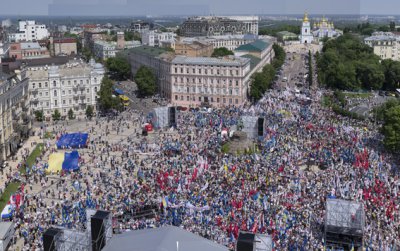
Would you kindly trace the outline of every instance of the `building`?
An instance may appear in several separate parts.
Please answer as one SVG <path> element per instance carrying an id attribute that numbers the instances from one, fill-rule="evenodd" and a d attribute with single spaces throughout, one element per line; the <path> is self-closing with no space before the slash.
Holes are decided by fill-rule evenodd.
<path id="1" fill-rule="evenodd" d="M 77 42 L 75 38 L 56 38 L 50 37 L 50 49 L 51 53 L 53 56 L 66 55 L 76 55 L 77 53 Z"/>
<path id="2" fill-rule="evenodd" d="M 180 35 L 186 37 L 208 36 L 221 35 L 249 34 L 258 35 L 258 17 L 226 17 L 204 16 L 202 17 L 193 17 L 189 18 L 181 25 L 180 30 Z"/>
<path id="3" fill-rule="evenodd" d="M 184 37 L 179 40 L 179 41 L 187 43 L 191 43 L 194 41 L 199 41 L 203 43 L 207 43 L 212 45 L 214 49 L 224 47 L 228 49 L 233 51 L 234 50 L 239 46 L 253 42 L 257 39 L 258 35 L 247 34 L 243 34 L 245 35 L 221 35 L 217 36 L 201 37 Z"/>
<path id="4" fill-rule="evenodd" d="M 311 31 L 311 26 L 309 18 L 307 13 L 305 13 L 303 20 L 301 31 L 300 39 L 300 43 L 303 44 L 311 43 L 314 41 L 314 37 Z"/>
<path id="5" fill-rule="evenodd" d="M 263 66 L 271 63 L 275 55 L 274 52 L 273 47 L 273 43 L 270 42 L 265 40 L 257 40 L 253 42 L 248 44 L 243 45 L 235 49 L 234 54 L 235 52 L 235 56 L 239 56 L 252 59 L 253 63 L 251 67 L 252 71 L 251 74 L 252 74 L 257 71 L 261 71 Z"/>
<path id="6" fill-rule="evenodd" d="M 105 60 L 109 58 L 111 58 L 115 57 L 118 52 L 125 49 L 130 49 L 135 47 L 142 46 L 141 45 L 140 41 L 126 41 L 125 40 L 123 44 L 116 42 L 110 42 L 99 40 L 94 42 L 93 51 L 95 57 Z M 123 47 L 124 48 L 120 49 L 119 48 Z"/>
<path id="7" fill-rule="evenodd" d="M 171 75 L 170 73 L 172 87 L 171 90 L 172 104 L 182 106 L 193 106 L 208 105 L 218 107 L 230 105 L 240 105 L 246 101 L 249 83 L 248 75 L 251 71 L 250 64 L 250 59 L 235 56 L 221 58 L 199 57 L 194 57 L 176 56 L 171 63 Z"/>
<path id="8" fill-rule="evenodd" d="M 165 32 L 147 31 L 143 31 L 141 34 L 142 44 L 154 47 L 162 47 L 161 44 L 163 42 L 171 42 L 175 40 L 176 34 L 172 32 Z"/>
<path id="9" fill-rule="evenodd" d="M 51 59 L 46 62 L 42 61 L 40 64 L 33 62 L 27 64 L 27 75 L 30 79 L 29 88 L 31 99 L 31 107 L 33 111 L 43 110 L 45 117 L 49 119 L 56 109 L 60 112 L 62 116 L 66 116 L 71 108 L 76 116 L 84 116 L 87 106 L 91 105 L 96 109 L 97 99 L 97 94 L 100 89 L 100 85 L 105 73 L 104 67 L 93 60 L 88 64 L 80 60 L 72 60 L 65 64 L 57 65 L 52 65 Z"/>
<path id="10" fill-rule="evenodd" d="M 298 35 L 294 33 L 286 31 L 279 31 L 281 32 L 277 32 L 277 37 L 278 41 L 282 42 L 287 41 L 291 41 L 298 40 Z"/>
<path id="11" fill-rule="evenodd" d="M 212 54 L 214 49 L 212 44 L 211 46 L 211 44 L 198 41 L 194 41 L 190 43 L 183 42 L 179 42 L 175 43 L 175 54 L 180 55 L 182 55 L 192 57 L 210 57 Z"/>
<path id="12" fill-rule="evenodd" d="M 26 20 L 28 21 L 19 21 L 19 28 L 18 32 L 9 34 L 9 38 L 10 42 L 29 41 L 33 41 L 46 39 L 49 35 L 49 33 L 45 25 L 36 24 L 36 22 L 34 21 L 30 21 Z"/>
<path id="13" fill-rule="evenodd" d="M 373 48 L 373 50 L 374 54 L 378 55 L 382 59 L 391 59 L 396 61 L 400 60 L 400 36 L 390 32 L 374 32 L 371 36 L 364 39 L 364 43 Z"/>
<path id="14" fill-rule="evenodd" d="M 41 46 L 38 42 L 21 42 L 17 43 L 11 43 L 9 51 L 9 56 L 10 58 L 14 58 L 18 60 L 27 59 L 48 58 L 50 57 L 50 53 L 45 46 Z"/>
<path id="15" fill-rule="evenodd" d="M 326 18 L 324 17 L 318 22 L 314 22 L 313 26 L 313 30 L 312 32 L 315 41 L 319 41 L 324 38 L 334 38 L 339 36 L 343 34 L 343 32 L 339 30 L 335 29 L 333 22 L 328 22 L 330 21 Z"/>
<path id="16" fill-rule="evenodd" d="M 133 22 L 132 21 L 130 30 L 136 32 L 140 33 L 148 31 L 153 28 L 153 25 L 151 23 L 139 20 L 140 21 Z"/>
<path id="17" fill-rule="evenodd" d="M 18 71 L 17 74 L 9 72 L 3 64 L 3 69 L 0 69 L 0 155 L 0 161 L 5 161 L 11 154 L 16 153 L 18 146 L 23 138 L 27 138 L 29 136 L 29 132 L 31 128 L 31 121 L 29 105 L 28 86 L 29 81 L 25 74 L 25 71 Z"/>
<path id="18" fill-rule="evenodd" d="M 107 34 L 103 33 L 105 32 L 85 30 L 83 33 L 83 46 L 89 48 L 92 52 L 94 47 L 94 42 L 100 40 L 106 40 L 107 36 Z"/>
<path id="19" fill-rule="evenodd" d="M 130 62 L 132 75 L 135 76 L 137 71 L 141 66 L 145 66 L 151 69 L 155 75 L 157 79 L 157 83 L 159 87 L 159 94 L 163 97 L 169 99 L 171 98 L 170 72 L 170 62 L 175 56 L 173 53 L 168 51 L 164 48 L 159 48 L 147 46 L 141 46 L 129 50 L 126 54 L 127 58 Z"/>

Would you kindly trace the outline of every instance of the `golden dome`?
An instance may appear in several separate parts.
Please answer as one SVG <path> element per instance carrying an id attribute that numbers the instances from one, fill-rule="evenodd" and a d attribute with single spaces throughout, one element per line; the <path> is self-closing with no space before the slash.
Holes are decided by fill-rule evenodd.
<path id="1" fill-rule="evenodd" d="M 309 22 L 307 11 L 304 15 L 303 22 Z"/>

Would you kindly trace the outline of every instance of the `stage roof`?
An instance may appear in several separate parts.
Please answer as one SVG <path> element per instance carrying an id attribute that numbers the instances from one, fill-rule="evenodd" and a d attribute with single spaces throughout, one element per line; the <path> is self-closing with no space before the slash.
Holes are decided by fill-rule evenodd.
<path id="1" fill-rule="evenodd" d="M 165 226 L 165 227 L 150 229 L 131 231 L 118 235 L 114 235 L 102 251 L 123 251 L 127 250 L 134 251 L 176 251 L 178 244 L 179 250 L 202 251 L 206 250 L 209 251 L 228 251 L 228 248 L 219 244 L 213 242 L 202 237 L 189 232 L 181 228 L 170 226 Z"/>

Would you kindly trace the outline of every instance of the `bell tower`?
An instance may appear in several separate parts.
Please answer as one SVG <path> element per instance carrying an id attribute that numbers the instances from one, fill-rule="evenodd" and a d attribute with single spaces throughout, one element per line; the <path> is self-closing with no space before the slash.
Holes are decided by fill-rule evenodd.
<path id="1" fill-rule="evenodd" d="M 312 43 L 313 41 L 313 36 L 311 30 L 311 25 L 308 16 L 307 12 L 306 12 L 303 19 L 301 32 L 300 41 L 303 44 Z"/>

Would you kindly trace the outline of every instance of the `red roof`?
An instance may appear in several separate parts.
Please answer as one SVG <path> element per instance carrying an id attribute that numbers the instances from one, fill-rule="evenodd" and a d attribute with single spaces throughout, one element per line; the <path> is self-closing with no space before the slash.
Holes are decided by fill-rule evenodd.
<path id="1" fill-rule="evenodd" d="M 54 43 L 76 43 L 76 39 L 74 38 L 55 38 L 54 41 Z"/>

